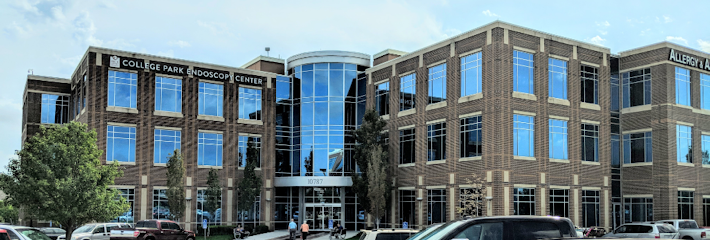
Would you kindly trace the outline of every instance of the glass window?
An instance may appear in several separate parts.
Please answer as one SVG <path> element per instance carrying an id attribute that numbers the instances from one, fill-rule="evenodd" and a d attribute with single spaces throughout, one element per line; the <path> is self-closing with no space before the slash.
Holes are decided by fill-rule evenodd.
<path id="1" fill-rule="evenodd" d="M 638 222 L 653 221 L 653 198 L 624 198 L 624 203 L 625 223 Z"/>
<path id="2" fill-rule="evenodd" d="M 414 190 L 399 190 L 399 215 L 400 219 L 399 224 L 407 221 L 410 228 L 414 229 L 417 223 L 416 221 L 417 217 L 417 213 L 416 209 L 417 203 L 416 198 L 416 194 Z"/>
<path id="3" fill-rule="evenodd" d="M 223 134 L 212 133 L 198 132 L 198 165 L 207 166 L 222 166 L 223 139 Z"/>
<path id="4" fill-rule="evenodd" d="M 620 108 L 620 101 L 619 74 L 611 74 L 610 77 L 610 83 L 611 99 L 610 104 L 611 102 L 610 110 L 613 112 L 618 112 Z M 584 102 L 585 98 L 583 98 Z M 595 99 L 597 99 L 596 96 Z"/>
<path id="5" fill-rule="evenodd" d="M 643 105 L 651 104 L 651 72 L 650 68 L 644 69 L 628 72 L 622 74 L 623 102 L 623 108 L 625 108 Z"/>
<path id="6" fill-rule="evenodd" d="M 246 167 L 246 160 L 247 156 L 248 142 L 253 142 L 254 144 L 255 150 L 256 148 L 258 158 L 256 163 L 256 167 L 259 168 L 261 167 L 260 162 L 261 154 L 261 137 L 243 136 L 244 135 L 240 136 L 239 137 L 238 145 L 238 150 L 239 166 L 242 167 Z"/>
<path id="7" fill-rule="evenodd" d="M 478 52 L 461 58 L 461 96 L 467 96 L 482 92 L 482 53 Z"/>
<path id="8" fill-rule="evenodd" d="M 174 152 L 175 149 L 179 150 L 181 146 L 181 131 L 160 129 L 155 129 L 154 134 L 154 163 L 166 164 L 169 158 Z"/>
<path id="9" fill-rule="evenodd" d="M 702 226 L 709 226 L 710 224 L 710 198 L 705 198 L 704 196 L 703 201 L 703 213 L 704 225 Z"/>
<path id="10" fill-rule="evenodd" d="M 554 216 L 565 217 L 569 217 L 569 189 L 549 189 L 549 199 L 550 215 Z"/>
<path id="11" fill-rule="evenodd" d="M 482 156 L 482 116 L 474 116 L 460 119 L 460 158 Z"/>
<path id="12" fill-rule="evenodd" d="M 386 83 L 382 83 L 375 86 L 375 107 L 380 116 L 389 114 L 389 100 L 390 86 L 389 82 L 384 82 Z"/>
<path id="13" fill-rule="evenodd" d="M 535 188 L 513 188 L 514 206 L 514 211 L 513 215 L 536 215 L 535 210 Z"/>
<path id="14" fill-rule="evenodd" d="M 504 235 L 503 230 L 503 223 L 498 222 L 496 223 L 481 223 L 470 226 L 465 229 L 453 238 L 455 239 L 481 240 L 502 240 Z M 529 233 L 529 231 L 521 230 L 521 232 Z M 525 239 L 531 236 L 527 236 L 519 239 Z M 534 226 L 539 228 L 539 223 L 538 226 Z"/>
<path id="15" fill-rule="evenodd" d="M 702 109 L 710 109 L 710 75 L 700 73 L 700 84 L 701 90 L 700 95 L 701 93 L 701 102 L 700 104 Z"/>
<path id="16" fill-rule="evenodd" d="M 514 115 L 514 155 L 519 156 L 534 157 L 534 116 L 518 115 Z"/>
<path id="17" fill-rule="evenodd" d="M 411 74 L 407 75 L 400 78 L 400 111 L 411 109 L 415 108 L 415 104 L 416 100 L 415 96 L 416 92 L 416 73 Z"/>
<path id="18" fill-rule="evenodd" d="M 137 88 L 137 74 L 133 73 L 124 72 L 118 71 L 109 71 L 108 86 L 108 106 L 113 106 L 131 108 L 136 108 Z"/>
<path id="19" fill-rule="evenodd" d="M 581 124 L 582 146 L 582 161 L 586 161 L 597 162 L 599 161 L 599 126 L 592 124 Z"/>
<path id="20" fill-rule="evenodd" d="M 446 222 L 446 209 L 447 202 L 446 189 L 429 189 L 427 194 L 428 214 L 428 223 L 429 225 L 437 223 L 441 223 Z"/>
<path id="21" fill-rule="evenodd" d="M 598 68 L 594 67 L 582 65 L 580 67 L 581 91 L 581 101 L 584 102 L 594 104 L 598 104 Z M 615 102 L 618 102 L 618 94 L 614 95 L 612 93 L 612 96 L 617 98 Z M 618 92 L 618 80 L 617 78 L 616 88 Z"/>
<path id="22" fill-rule="evenodd" d="M 205 205 L 207 202 L 206 190 L 197 190 L 197 199 L 196 218 L 197 222 L 201 222 L 205 219 L 210 223 L 214 223 L 218 224 L 221 223 L 221 217 L 222 213 L 221 209 L 222 201 L 222 196 L 219 197 L 218 203 L 220 207 L 216 209 L 211 212 L 205 209 Z"/>
<path id="23" fill-rule="evenodd" d="M 549 137 L 550 145 L 549 154 L 551 159 L 555 159 L 568 160 L 568 132 L 567 121 L 562 120 L 550 119 L 549 122 Z"/>
<path id="24" fill-rule="evenodd" d="M 600 191 L 596 190 L 582 190 L 582 217 L 583 223 L 582 227 L 586 227 L 599 226 L 600 221 L 599 220 L 600 212 L 599 208 L 600 204 Z"/>
<path id="25" fill-rule="evenodd" d="M 116 218 L 112 219 L 111 222 L 133 223 L 134 221 L 134 217 L 133 213 L 135 196 L 135 189 L 130 188 L 132 189 L 116 189 L 121 192 L 120 193 L 119 197 L 123 197 L 127 202 L 129 205 L 129 209 L 125 212 L 120 215 Z"/>
<path id="26" fill-rule="evenodd" d="M 624 159 L 624 163 L 633 163 L 648 162 L 652 162 L 652 132 L 647 132 L 643 133 L 623 134 Z"/>
<path id="27" fill-rule="evenodd" d="M 678 218 L 681 219 L 694 219 L 694 213 L 693 209 L 694 203 L 694 192 L 690 191 L 678 191 Z"/>
<path id="28" fill-rule="evenodd" d="M 135 162 L 135 151 L 136 131 L 135 127 L 115 126 L 108 125 L 107 136 L 107 147 L 106 158 L 107 162 L 113 161 L 126 162 Z"/>
<path id="29" fill-rule="evenodd" d="M 153 189 L 153 198 L 152 219 L 170 220 L 170 213 L 167 195 L 167 189 Z"/>
<path id="30" fill-rule="evenodd" d="M 433 124 L 427 126 L 428 130 L 427 135 L 428 144 L 427 161 L 446 160 L 446 122 L 441 123 Z"/>
<path id="31" fill-rule="evenodd" d="M 676 132 L 677 158 L 677 162 L 688 163 L 693 163 L 692 152 L 692 127 L 683 125 L 676 125 Z"/>
<path id="32" fill-rule="evenodd" d="M 83 75 L 82 94 L 82 108 L 83 110 L 86 106 L 87 107 L 88 86 L 88 79 L 86 74 L 84 75 Z"/>
<path id="33" fill-rule="evenodd" d="M 702 140 L 702 164 L 706 165 L 710 165 L 710 135 L 703 135 L 701 136 Z"/>
<path id="34" fill-rule="evenodd" d="M 533 54 L 528 53 L 514 50 L 514 77 L 514 91 L 523 93 L 534 94 L 534 65 Z"/>
<path id="35" fill-rule="evenodd" d="M 549 75 L 548 73 L 549 81 L 549 96 L 554 98 L 563 99 L 567 99 L 567 61 L 565 61 L 553 58 L 548 58 L 548 65 Z"/>
<path id="36" fill-rule="evenodd" d="M 690 87 L 691 83 L 690 74 L 690 70 L 679 67 L 675 67 L 675 82 L 676 104 L 684 105 L 689 106 L 691 105 L 690 99 L 691 99 Z"/>
<path id="37" fill-rule="evenodd" d="M 262 91 L 258 89 L 239 87 L 239 118 L 242 119 L 261 120 L 262 118 L 261 114 L 262 108 Z"/>
<path id="38" fill-rule="evenodd" d="M 428 103 L 431 104 L 441 102 L 446 100 L 446 65 L 448 64 L 444 63 L 439 65 L 432 67 L 428 69 Z"/>
<path id="39" fill-rule="evenodd" d="M 413 128 L 411 129 L 399 130 L 400 138 L 400 159 L 399 164 L 403 164 L 414 163 L 416 158 L 415 157 L 415 129 Z"/>
<path id="40" fill-rule="evenodd" d="M 178 79 L 163 77 L 158 77 L 157 75 L 155 85 L 156 83 L 155 102 L 155 110 L 161 111 L 176 112 L 181 112 L 182 104 L 182 80 Z"/>
<path id="41" fill-rule="evenodd" d="M 69 96 L 61 96 L 49 94 L 41 94 L 41 123 L 54 124 L 60 124 L 67 123 L 69 118 Z"/>
<path id="42" fill-rule="evenodd" d="M 223 85 L 203 82 L 199 82 L 199 115 L 223 116 Z"/>

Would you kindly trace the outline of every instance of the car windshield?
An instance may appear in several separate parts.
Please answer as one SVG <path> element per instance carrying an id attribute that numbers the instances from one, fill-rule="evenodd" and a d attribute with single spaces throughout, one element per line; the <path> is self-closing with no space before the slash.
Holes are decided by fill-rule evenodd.
<path id="1" fill-rule="evenodd" d="M 698 224 L 694 221 L 680 221 L 679 224 L 678 223 L 680 229 L 695 229 L 700 228 L 696 225 Z"/>
<path id="2" fill-rule="evenodd" d="M 36 229 L 28 228 L 16 228 L 15 230 L 19 232 L 26 237 L 32 240 L 51 240 L 47 235 Z"/>
<path id="3" fill-rule="evenodd" d="M 441 239 L 447 234 L 461 225 L 465 223 L 465 221 L 457 221 L 455 222 L 450 222 L 443 225 L 435 229 L 433 230 L 435 231 L 430 232 L 421 238 L 421 240 L 429 240 L 427 239 L 436 240 Z"/>
<path id="4" fill-rule="evenodd" d="M 430 226 L 421 231 L 413 236 L 407 239 L 408 240 L 418 240 L 422 238 L 429 233 L 433 231 L 443 225 L 444 224 L 440 224 L 436 225 Z"/>
<path id="5" fill-rule="evenodd" d="M 85 225 L 81 227 L 80 227 L 73 231 L 73 233 L 84 233 L 91 232 L 95 226 L 96 225 Z"/>

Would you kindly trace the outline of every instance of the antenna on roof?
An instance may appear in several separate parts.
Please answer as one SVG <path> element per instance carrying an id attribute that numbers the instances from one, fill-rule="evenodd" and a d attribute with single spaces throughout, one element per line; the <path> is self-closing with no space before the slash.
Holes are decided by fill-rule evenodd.
<path id="1" fill-rule="evenodd" d="M 33 75 L 33 69 L 29 69 L 28 72 L 29 75 Z"/>
<path id="2" fill-rule="evenodd" d="M 265 50 L 267 53 L 267 58 L 269 55 L 270 47 L 266 47 Z"/>

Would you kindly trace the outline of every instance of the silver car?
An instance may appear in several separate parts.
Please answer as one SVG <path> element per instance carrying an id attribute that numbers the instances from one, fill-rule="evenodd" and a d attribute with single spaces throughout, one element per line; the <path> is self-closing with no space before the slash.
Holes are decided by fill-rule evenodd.
<path id="1" fill-rule="evenodd" d="M 4 225 L 0 225 L 0 229 L 6 230 L 10 239 L 11 240 L 51 240 L 47 235 L 43 233 L 38 229 L 30 227 L 20 226 Z"/>
<path id="2" fill-rule="evenodd" d="M 96 223 L 92 224 L 88 224 L 78 228 L 73 231 L 70 240 L 110 240 L 110 232 L 112 228 L 125 227 L 130 227 L 130 225 L 123 223 Z M 61 240 L 61 238 L 58 239 Z"/>
<path id="3" fill-rule="evenodd" d="M 672 226 L 668 224 L 658 223 L 629 223 L 621 226 L 617 228 L 613 231 L 603 236 L 605 238 L 652 238 L 673 239 L 677 239 L 679 235 L 676 229 Z"/>

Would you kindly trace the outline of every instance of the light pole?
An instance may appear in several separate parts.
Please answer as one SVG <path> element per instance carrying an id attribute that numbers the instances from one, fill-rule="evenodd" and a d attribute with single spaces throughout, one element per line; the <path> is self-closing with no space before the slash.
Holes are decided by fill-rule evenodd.
<path id="1" fill-rule="evenodd" d="M 487 211 L 486 215 L 491 216 L 492 216 L 491 211 L 492 213 L 491 204 L 491 200 L 494 198 L 491 196 L 486 196 L 485 198 L 487 202 Z"/>
<path id="2" fill-rule="evenodd" d="M 423 198 L 420 197 L 416 199 L 419 203 L 419 208 L 418 208 L 420 219 L 421 220 L 423 221 L 423 217 L 422 214 L 423 216 L 422 204 Z M 422 229 L 422 227 L 424 224 L 420 222 L 419 225 L 419 229 Z"/>

